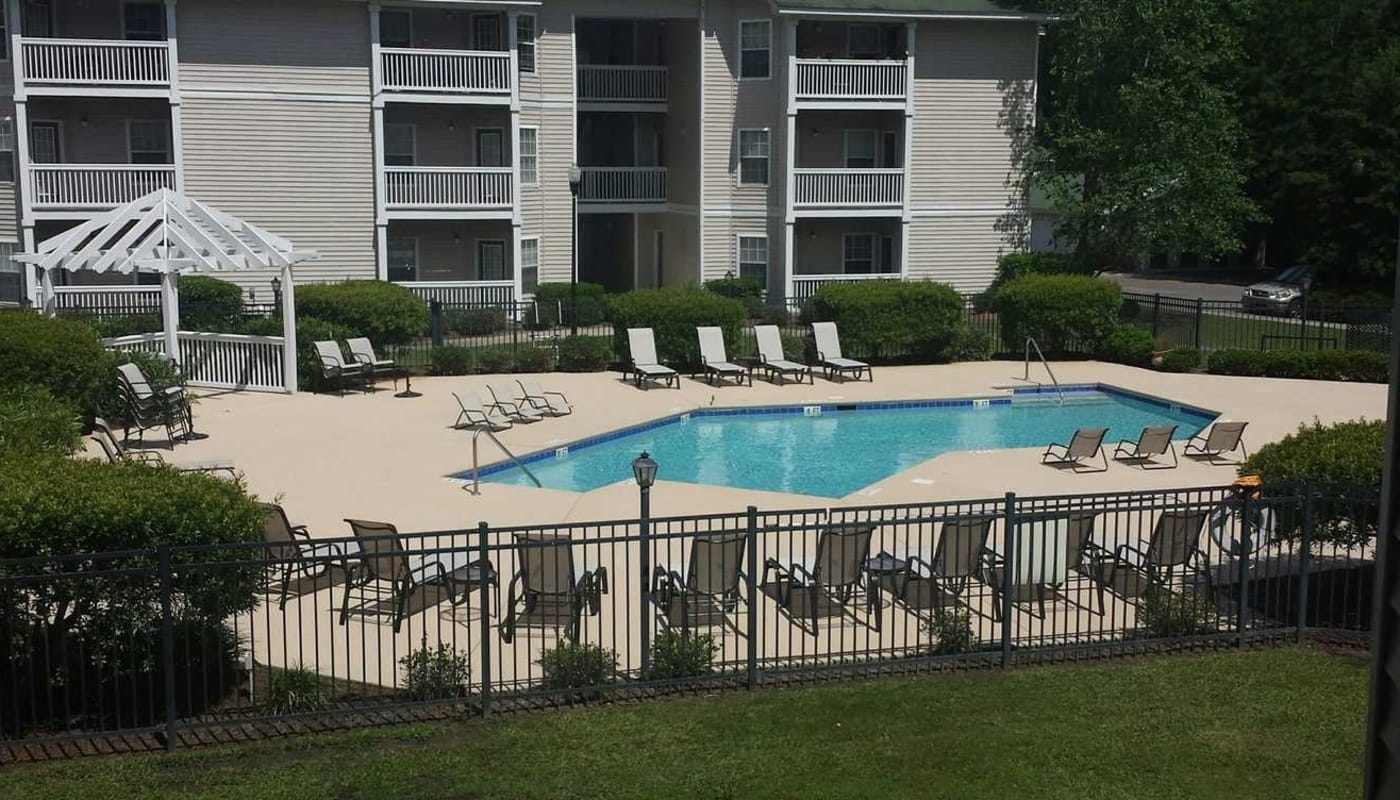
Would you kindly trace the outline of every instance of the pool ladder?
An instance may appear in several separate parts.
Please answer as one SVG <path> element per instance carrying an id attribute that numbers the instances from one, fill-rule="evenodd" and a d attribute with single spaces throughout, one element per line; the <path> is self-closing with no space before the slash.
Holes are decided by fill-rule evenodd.
<path id="1" fill-rule="evenodd" d="M 1047 372 L 1058 395 L 1058 401 L 1061 406 L 1064 401 L 1063 391 L 1050 366 L 1034 338 L 1028 336 L 1025 347 L 1025 360 L 1023 380 L 1030 381 L 1029 374 L 1030 356 L 1032 347 Z"/>
<path id="2" fill-rule="evenodd" d="M 480 436 L 484 433 L 509 457 L 511 461 L 523 471 L 531 480 L 537 488 L 542 488 L 542 484 L 532 471 L 486 427 L 479 427 L 473 432 L 472 443 L 472 484 L 470 491 L 476 495 L 480 495 L 479 484 L 479 454 L 478 441 Z"/>

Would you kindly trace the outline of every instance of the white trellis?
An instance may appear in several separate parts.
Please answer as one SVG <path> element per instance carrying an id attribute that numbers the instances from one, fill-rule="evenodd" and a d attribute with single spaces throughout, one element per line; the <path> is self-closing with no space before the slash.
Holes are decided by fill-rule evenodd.
<path id="1" fill-rule="evenodd" d="M 296 346 L 293 265 L 316 257 L 315 251 L 299 250 L 289 241 L 170 189 L 159 189 L 115 210 L 101 214 L 39 244 L 34 251 L 13 257 L 40 273 L 40 305 L 46 314 L 57 313 L 53 276 L 54 270 L 129 273 L 137 270 L 160 273 L 164 350 L 171 358 L 180 358 L 179 306 L 175 280 L 182 271 L 198 273 L 281 269 L 283 338 L 282 365 L 285 391 L 296 392 Z"/>

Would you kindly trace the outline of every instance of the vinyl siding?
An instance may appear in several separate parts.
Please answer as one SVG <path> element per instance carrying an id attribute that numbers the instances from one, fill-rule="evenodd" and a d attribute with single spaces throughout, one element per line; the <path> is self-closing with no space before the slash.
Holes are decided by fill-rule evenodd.
<path id="1" fill-rule="evenodd" d="M 843 111 L 801 112 L 797 118 L 796 160 L 799 168 L 845 168 L 845 130 L 869 130 L 877 133 L 877 156 L 884 132 L 894 132 L 899 138 L 903 138 L 904 118 L 901 112 Z"/>
<path id="2" fill-rule="evenodd" d="M 707 209 L 781 207 L 785 149 L 782 126 L 786 115 L 786 60 L 782 47 L 782 26 L 771 14 L 770 5 L 759 0 L 717 0 L 708 5 L 704 21 L 703 60 L 704 95 L 704 203 Z M 772 76 L 765 80 L 739 80 L 739 21 L 751 19 L 772 19 Z M 770 131 L 770 178 L 768 187 L 738 185 L 738 130 L 763 127 Z"/>
<path id="3" fill-rule="evenodd" d="M 568 107 L 543 107 L 537 104 L 522 104 L 520 115 L 522 125 L 538 126 L 538 155 L 539 186 L 521 186 L 522 236 L 539 236 L 540 282 L 568 281 L 571 269 L 571 197 L 568 185 L 568 170 L 573 161 L 572 112 Z"/>
<path id="4" fill-rule="evenodd" d="M 703 269 L 703 280 L 723 278 L 727 271 L 738 273 L 737 240 L 739 236 L 767 236 L 769 247 L 769 264 L 770 292 L 782 288 L 785 225 L 779 217 L 726 216 L 706 216 L 704 231 L 705 243 Z"/>
<path id="5" fill-rule="evenodd" d="M 507 220 L 458 221 L 396 221 L 389 223 L 388 237 L 411 236 L 417 238 L 418 252 L 418 281 L 456 281 L 481 279 L 477 259 L 477 242 L 481 240 L 499 240 L 505 243 L 506 253 L 507 279 L 513 276 L 516 259 L 513 253 L 512 227 Z"/>
<path id="6" fill-rule="evenodd" d="M 335 0 L 238 0 L 181 0 L 177 7 L 181 90 L 185 91 L 203 89 L 326 93 L 368 95 L 370 90 L 369 14 L 365 5 Z"/>
<path id="7" fill-rule="evenodd" d="M 655 253 L 655 231 L 663 231 L 663 249 L 660 282 L 663 287 L 679 287 L 698 282 L 698 276 L 695 268 L 697 220 L 696 214 L 670 212 L 655 214 L 637 214 L 638 237 L 638 288 L 656 288 Z"/>
<path id="8" fill-rule="evenodd" d="M 844 234 L 871 234 L 894 237 L 894 259 L 898 259 L 901 222 L 890 220 L 852 219 L 847 220 L 822 219 L 818 220 L 799 220 L 795 227 L 794 250 L 795 272 L 799 274 L 838 274 L 844 272 Z M 898 264 L 884 271 L 898 272 Z"/>
<path id="9" fill-rule="evenodd" d="M 29 121 L 59 121 L 62 130 L 61 159 L 63 163 L 84 164 L 117 164 L 129 162 L 127 120 L 170 120 L 170 105 L 167 101 L 146 99 L 48 98 L 39 97 L 29 102 Z"/>
<path id="10" fill-rule="evenodd" d="M 373 277 L 375 273 L 373 186 L 369 106 L 350 103 L 186 98 L 184 108 L 186 193 L 226 212 L 244 218 L 294 242 L 300 248 L 317 250 L 320 258 L 297 267 L 298 280 L 309 281 Z"/>
<path id="11" fill-rule="evenodd" d="M 522 102 L 543 101 L 573 103 L 575 71 L 572 33 L 573 15 L 569 8 L 557 4 L 547 5 L 535 11 L 537 28 L 536 45 L 536 72 L 521 74 L 519 87 Z"/>
<path id="12" fill-rule="evenodd" d="M 960 217 L 916 217 L 910 224 L 910 232 L 908 276 L 910 280 L 931 280 L 950 284 L 962 293 L 985 290 L 995 276 L 997 259 L 1002 254 L 1011 250 L 1007 243 L 1008 233 L 999 229 L 1009 221 L 1000 216 L 985 215 Z"/>
<path id="13" fill-rule="evenodd" d="M 445 104 L 427 104 L 415 105 L 391 103 L 385 107 L 385 125 L 406 123 L 415 125 L 416 164 L 424 166 L 478 166 L 474 131 L 479 128 L 496 128 L 502 131 L 504 166 L 509 166 L 511 157 L 515 150 L 510 144 L 510 114 L 504 107 Z"/>

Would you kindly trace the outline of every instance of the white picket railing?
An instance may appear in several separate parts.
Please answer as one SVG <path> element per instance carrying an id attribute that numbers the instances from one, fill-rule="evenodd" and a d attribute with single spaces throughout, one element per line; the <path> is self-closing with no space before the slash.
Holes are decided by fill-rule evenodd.
<path id="1" fill-rule="evenodd" d="M 434 300 L 448 304 L 486 305 L 496 304 L 509 305 L 515 301 L 514 282 L 509 280 L 502 281 L 427 281 L 399 282 L 398 285 L 407 288 L 426 301 Z"/>
<path id="2" fill-rule="evenodd" d="M 513 204 L 512 169 L 507 167 L 387 167 L 385 171 L 386 207 L 391 210 L 398 208 L 509 209 Z"/>
<path id="3" fill-rule="evenodd" d="M 615 203 L 665 202 L 667 198 L 667 172 L 665 167 L 583 167 L 579 194 L 579 202 Z"/>
<path id="4" fill-rule="evenodd" d="M 135 41 L 88 39 L 66 39 L 23 37 L 20 41 L 24 81 L 33 84 L 117 84 L 157 86 L 170 83 L 169 45 L 163 41 Z"/>
<path id="5" fill-rule="evenodd" d="M 904 191 L 904 175 L 902 169 L 795 169 L 794 206 L 800 208 L 875 207 L 897 207 L 903 205 Z"/>
<path id="6" fill-rule="evenodd" d="M 119 315 L 161 314 L 160 286 L 144 285 L 117 285 L 113 286 L 54 286 L 54 292 L 57 311 L 85 310 L 96 314 Z"/>
<path id="7" fill-rule="evenodd" d="M 34 209 L 63 208 L 110 208 L 125 204 L 160 188 L 177 189 L 174 165 L 89 164 L 36 164 L 29 166 Z"/>
<path id="8" fill-rule="evenodd" d="M 901 100 L 905 98 L 908 84 L 906 62 L 900 60 L 814 59 L 797 59 L 796 94 L 798 100 Z"/>
<path id="9" fill-rule="evenodd" d="M 510 53 L 501 51 L 479 51 L 396 48 L 381 48 L 382 86 L 386 91 L 404 91 L 444 93 L 510 94 L 511 88 Z"/>
<path id="10" fill-rule="evenodd" d="M 833 274 L 810 274 L 800 275 L 796 274 L 792 276 L 792 301 L 803 301 L 813 296 L 822 285 L 850 284 L 876 280 L 897 281 L 903 279 L 899 273 L 860 274 L 852 274 L 837 273 Z"/>
<path id="11" fill-rule="evenodd" d="M 579 102 L 636 102 L 665 103 L 668 98 L 668 68 L 663 66 L 617 65 L 582 65 L 577 68 L 577 93 Z"/>
<path id="12" fill-rule="evenodd" d="M 208 388 L 280 392 L 286 391 L 282 352 L 284 344 L 283 337 L 256 336 L 202 332 L 179 331 L 177 335 L 180 349 L 177 360 L 190 386 Z M 106 350 L 164 353 L 164 338 L 161 332 L 103 339 Z"/>

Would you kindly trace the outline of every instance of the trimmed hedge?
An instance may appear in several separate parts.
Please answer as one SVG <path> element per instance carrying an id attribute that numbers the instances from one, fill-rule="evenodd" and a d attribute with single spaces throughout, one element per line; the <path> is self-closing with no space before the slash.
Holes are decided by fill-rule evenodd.
<path id="1" fill-rule="evenodd" d="M 553 349 L 545 347 L 522 346 L 514 349 L 507 345 L 473 347 L 450 345 L 433 347 L 429 354 L 429 369 L 431 374 L 439 376 L 453 376 L 475 374 L 495 374 L 548 372 L 553 369 L 555 360 Z"/>
<path id="2" fill-rule="evenodd" d="M 1046 354 L 1095 353 L 1117 327 L 1121 297 L 1119 285 L 1108 280 L 1078 275 L 1038 275 L 1032 274 L 1013 280 L 1001 288 L 997 297 L 1003 343 L 1018 350 L 1028 338 L 1034 338 Z"/>
<path id="3" fill-rule="evenodd" d="M 614 328 L 614 351 L 623 362 L 630 361 L 627 328 L 651 327 L 654 331 L 659 360 L 678 369 L 692 368 L 699 365 L 698 343 L 695 330 L 697 326 L 718 326 L 723 330 L 726 347 L 736 353 L 745 318 L 745 310 L 740 302 L 705 290 L 691 289 L 638 290 L 615 296 L 611 299 L 610 315 Z"/>
<path id="4" fill-rule="evenodd" d="M 69 455 L 80 448 L 80 427 L 78 415 L 69 405 L 54 399 L 45 387 L 34 385 L 0 387 L 0 459 L 45 454 Z"/>
<path id="5" fill-rule="evenodd" d="M 848 357 L 875 362 L 897 360 L 930 363 L 946 362 L 954 358 L 956 345 L 966 340 L 962 297 L 952 288 L 943 284 L 927 282 L 867 281 L 857 283 L 824 285 L 813 295 L 804 314 L 813 321 L 834 321 L 838 326 L 843 354 Z"/>
<path id="6" fill-rule="evenodd" d="M 182 329 L 221 331 L 233 330 L 242 322 L 243 292 L 237 285 L 207 276 L 191 275 L 179 277 L 177 284 Z"/>
<path id="7" fill-rule="evenodd" d="M 992 286 L 992 290 L 1024 276 L 1033 274 L 1048 275 L 1066 274 L 1083 275 L 1094 275 L 1098 271 L 1073 255 L 1047 252 L 1006 253 L 998 259 L 997 271 Z"/>
<path id="8" fill-rule="evenodd" d="M 750 278 L 721 278 L 705 281 L 703 285 L 705 289 L 725 297 L 742 301 L 750 299 L 761 300 L 763 293 L 763 286 L 757 281 Z"/>
<path id="9" fill-rule="evenodd" d="M 1207 360 L 1207 370 L 1213 374 L 1240 376 L 1288 378 L 1383 383 L 1389 380 L 1389 360 L 1386 355 L 1369 351 L 1324 350 L 1318 351 L 1279 350 L 1275 351 L 1236 350 L 1220 350 L 1211 353 Z"/>
<path id="10" fill-rule="evenodd" d="M 558 368 L 565 372 L 586 372 L 601 371 L 607 368 L 613 360 L 612 340 L 607 337 L 585 336 L 567 336 L 558 343 Z"/>
<path id="11" fill-rule="evenodd" d="M 1162 371 L 1178 373 L 1190 372 L 1199 368 L 1201 363 L 1201 354 L 1193 348 L 1176 348 L 1162 355 L 1159 367 Z"/>
<path id="12" fill-rule="evenodd" d="M 295 300 L 299 320 L 313 318 L 345 328 L 367 337 L 378 347 L 406 344 L 422 334 L 428 327 L 428 311 L 424 301 L 407 288 L 383 281 L 361 280 L 332 284 L 315 284 L 297 287 Z"/>
<path id="13" fill-rule="evenodd" d="M 67 404 L 90 423 L 106 393 L 115 380 L 112 357 L 103 348 L 95 332 L 84 324 L 60 318 L 52 318 L 26 311 L 0 311 L 0 388 L 27 385 L 43 386 L 57 401 Z"/>
<path id="14" fill-rule="evenodd" d="M 462 336 L 487 335 L 505 330 L 508 324 L 506 311 L 496 308 L 468 308 L 466 309 L 447 309 L 442 312 L 442 329 L 444 333 Z"/>
<path id="15" fill-rule="evenodd" d="M 534 292 L 534 307 L 526 312 L 526 324 L 531 327 L 550 327 L 570 322 L 569 310 L 572 285 L 567 282 L 539 283 Z M 597 325 L 606 320 L 608 307 L 605 287 L 599 284 L 584 282 L 577 282 L 577 325 L 582 326 Z M 562 322 L 560 316 L 561 309 L 563 313 Z"/>
<path id="16" fill-rule="evenodd" d="M 1145 367 L 1150 365 L 1153 353 L 1153 338 L 1149 332 L 1130 326 L 1118 326 L 1102 343 L 1096 356 L 1101 360 L 1134 366 Z"/>

